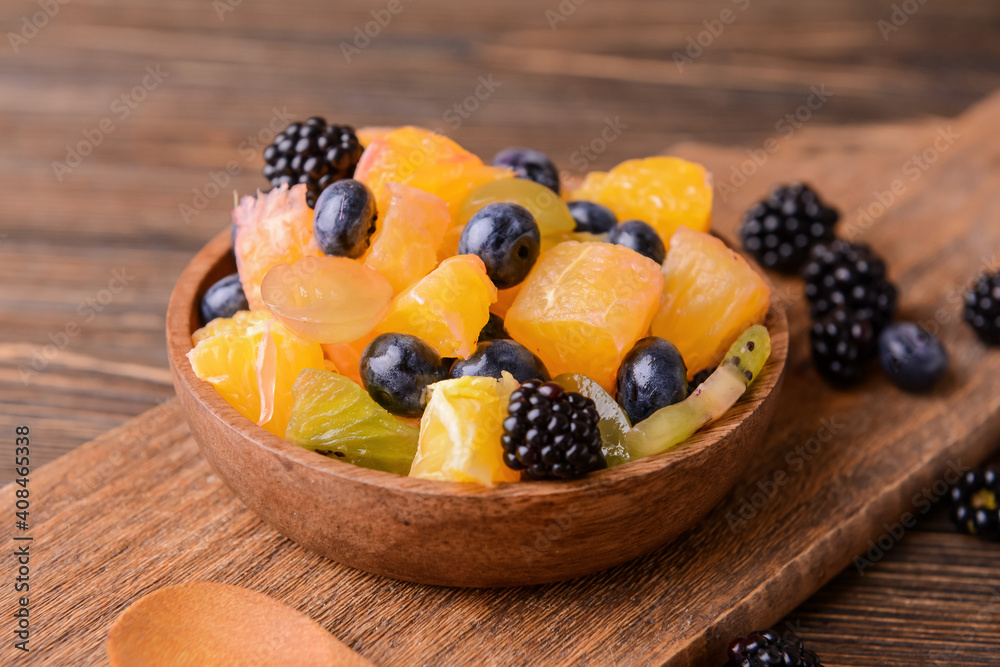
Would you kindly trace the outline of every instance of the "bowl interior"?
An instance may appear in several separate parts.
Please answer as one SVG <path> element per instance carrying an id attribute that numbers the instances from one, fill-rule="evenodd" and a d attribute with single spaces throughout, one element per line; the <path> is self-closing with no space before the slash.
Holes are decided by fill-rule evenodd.
<path id="1" fill-rule="evenodd" d="M 167 330 L 170 361 L 179 380 L 215 411 L 225 422 L 263 447 L 324 474 L 420 493 L 455 495 L 550 495 L 589 486 L 599 487 L 627 477 L 636 478 L 655 473 L 693 457 L 726 437 L 761 404 L 780 381 L 786 361 L 788 342 L 788 325 L 784 311 L 773 302 L 765 323 L 772 338 L 772 354 L 762 374 L 735 406 L 722 418 L 696 434 L 691 440 L 669 452 L 594 473 L 580 480 L 553 483 L 503 484 L 491 489 L 472 484 L 415 479 L 363 468 L 324 457 L 291 444 L 251 422 L 222 399 L 209 384 L 196 378 L 185 356 L 191 348 L 191 334 L 201 326 L 199 308 L 201 297 L 216 280 L 236 271 L 235 261 L 230 250 L 231 237 L 228 228 L 207 244 L 192 261 L 179 280 L 168 306 Z"/>

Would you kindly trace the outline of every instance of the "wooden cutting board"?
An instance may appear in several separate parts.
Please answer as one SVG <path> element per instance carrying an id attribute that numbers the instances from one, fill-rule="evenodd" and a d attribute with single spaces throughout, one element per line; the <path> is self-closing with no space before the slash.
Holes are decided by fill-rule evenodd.
<path id="1" fill-rule="evenodd" d="M 975 465 L 1000 443 L 1000 350 L 986 350 L 962 322 L 960 294 L 977 273 L 1000 263 L 1000 96 L 994 97 L 955 120 L 931 119 L 894 126 L 831 129 L 782 125 L 754 151 L 683 144 L 670 152 L 704 162 L 727 187 L 718 189 L 716 227 L 731 238 L 740 212 L 776 182 L 805 179 L 845 213 L 840 232 L 874 244 L 902 289 L 902 315 L 936 329 L 952 354 L 951 374 L 931 396 L 904 395 L 877 374 L 859 390 L 837 393 L 820 382 L 808 359 L 806 311 L 799 282 L 780 279 L 774 284 L 788 305 L 793 337 L 783 402 L 763 448 L 737 487 L 702 524 L 665 549 L 608 572 L 562 584 L 510 590 L 453 590 L 402 583 L 350 570 L 303 551 L 261 523 L 213 476 L 190 436 L 173 400 L 32 473 L 32 654 L 33 664 L 103 664 L 106 632 L 117 615 L 141 595 L 166 585 L 202 579 L 237 584 L 272 595 L 307 614 L 363 655 L 380 665 L 643 664 L 720 664 L 730 637 L 776 622 L 876 542 L 890 547 L 900 526 L 921 515 L 953 470 Z M 5 554 L 14 549 L 12 518 L 0 527 Z M 15 486 L 0 490 L 0 508 L 13 508 Z M 13 609 L 12 588 L 0 587 L 0 608 Z M 6 665 L 20 658 L 5 640 L 0 656 Z"/>

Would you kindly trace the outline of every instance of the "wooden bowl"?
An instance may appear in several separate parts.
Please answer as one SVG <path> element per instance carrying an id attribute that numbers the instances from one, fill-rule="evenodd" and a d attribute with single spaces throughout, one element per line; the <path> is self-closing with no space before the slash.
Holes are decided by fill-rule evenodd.
<path id="1" fill-rule="evenodd" d="M 198 305 L 209 285 L 236 268 L 230 252 L 230 233 L 227 229 L 202 248 L 178 280 L 168 305 L 166 334 L 175 387 L 191 430 L 212 468 L 250 509 L 281 534 L 330 559 L 369 572 L 420 583 L 468 587 L 530 585 L 570 579 L 621 564 L 667 544 L 696 523 L 729 492 L 761 440 L 772 417 L 782 382 L 788 346 L 788 326 L 784 312 L 772 306 L 767 323 L 772 339 L 772 356 L 763 373 L 729 414 L 674 451 L 595 473 L 577 481 L 517 483 L 486 489 L 476 485 L 413 479 L 358 467 L 327 458 L 288 443 L 243 417 L 193 372 L 185 355 L 192 348 L 190 334 L 199 327 Z"/>

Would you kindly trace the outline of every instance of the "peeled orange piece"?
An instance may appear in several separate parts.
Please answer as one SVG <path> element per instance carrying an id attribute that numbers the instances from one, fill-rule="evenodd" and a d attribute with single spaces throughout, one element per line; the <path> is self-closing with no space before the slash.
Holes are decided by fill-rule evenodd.
<path id="1" fill-rule="evenodd" d="M 369 146 L 374 140 L 382 138 L 398 128 L 395 126 L 366 126 L 357 129 L 356 132 L 359 142 L 363 147 Z"/>
<path id="2" fill-rule="evenodd" d="M 442 381 L 429 386 L 430 398 L 421 421 L 417 452 L 409 473 L 411 477 L 458 482 L 473 482 L 488 486 L 494 486 L 499 483 L 520 481 L 520 473 L 509 468 L 502 462 L 503 450 L 500 440 L 511 394 L 518 384 L 508 373 L 504 372 L 502 381 L 491 378 L 470 376 Z"/>
<path id="3" fill-rule="evenodd" d="M 497 299 L 495 303 L 490 306 L 490 311 L 502 318 L 505 318 L 507 313 L 521 289 L 521 284 L 507 289 L 499 290 Z"/>
<path id="4" fill-rule="evenodd" d="M 702 165 L 674 157 L 657 156 L 623 162 L 608 172 L 594 172 L 588 175 L 579 189 L 573 193 L 573 198 L 593 201 L 609 207 L 620 220 L 638 219 L 647 222 L 657 230 L 668 249 L 671 238 L 678 227 L 683 226 L 699 231 L 706 231 L 710 228 L 713 196 L 711 176 Z"/>
<path id="5" fill-rule="evenodd" d="M 391 284 L 375 270 L 349 258 L 324 256 L 319 258 L 308 257 L 292 265 L 284 264 L 273 267 L 264 278 L 261 288 L 262 298 L 274 315 L 288 328 L 306 340 L 318 343 L 339 343 L 352 341 L 368 333 L 385 314 L 393 293 Z"/>
<path id="6" fill-rule="evenodd" d="M 445 136 L 424 128 L 405 126 L 384 131 L 381 127 L 378 132 L 373 130 L 366 135 L 370 140 L 357 166 L 354 177 L 368 185 L 375 195 L 379 212 L 388 210 L 392 196 L 387 186 L 390 182 L 407 184 L 439 197 L 447 204 L 452 219 L 469 192 L 482 184 L 498 179 L 513 179 L 513 174 L 509 169 L 484 165 L 481 159 Z"/>
<path id="7" fill-rule="evenodd" d="M 387 187 L 392 196 L 388 210 L 378 226 L 378 233 L 363 264 L 377 271 L 389 281 L 394 293 L 398 293 L 429 273 L 437 264 L 437 251 L 451 222 L 446 203 L 441 198 L 410 186 L 397 183 L 388 183 Z"/>
<path id="8" fill-rule="evenodd" d="M 646 332 L 659 304 L 663 281 L 659 264 L 625 247 L 604 243 L 580 243 L 571 241 L 557 245 L 542 256 L 523 284 L 505 318 L 506 327 L 511 336 L 540 357 L 553 376 L 565 373 L 588 375 L 610 393 L 614 393 L 616 373 L 623 357 Z"/>
<path id="9" fill-rule="evenodd" d="M 187 355 L 195 374 L 210 383 L 225 400 L 243 415 L 280 437 L 285 437 L 285 430 L 292 407 L 291 389 L 300 372 L 306 368 L 323 369 L 323 356 L 320 345 L 303 340 L 271 318 L 271 314 L 260 311 L 240 311 L 232 318 L 217 318 L 205 327 L 196 331 L 191 338 L 196 345 Z M 268 351 L 266 360 L 258 357 L 262 348 Z"/>
<path id="10" fill-rule="evenodd" d="M 249 304 L 252 310 L 267 310 L 261 295 L 261 283 L 268 271 L 279 264 L 293 264 L 306 257 L 319 257 L 323 254 L 314 241 L 313 232 L 313 212 L 306 203 L 306 185 L 297 185 L 289 189 L 286 184 L 265 193 L 258 193 L 257 197 L 243 197 L 232 213 L 233 223 L 236 227 L 234 250 L 240 279 Z"/>
<path id="11" fill-rule="evenodd" d="M 665 278 L 662 305 L 652 321 L 652 333 L 673 343 L 681 353 L 689 370 L 689 380 L 701 370 L 715 367 L 722 359 L 727 349 L 748 328 L 763 321 L 769 308 L 771 291 L 764 279 L 745 260 L 716 237 L 681 227 L 675 234 L 662 271 Z"/>
<path id="12" fill-rule="evenodd" d="M 348 343 L 324 344 L 322 348 L 326 359 L 333 364 L 337 372 L 358 384 L 362 384 L 360 373 L 360 359 L 365 348 L 378 334 L 371 332 L 356 340 Z"/>
<path id="13" fill-rule="evenodd" d="M 482 259 L 474 255 L 459 255 L 446 260 L 428 275 L 396 296 L 391 303 L 387 316 L 374 328 L 378 333 L 407 333 L 418 337 L 434 347 L 442 357 L 468 357 L 475 348 L 480 332 L 489 319 L 489 307 L 497 299 L 497 290 L 487 275 Z"/>

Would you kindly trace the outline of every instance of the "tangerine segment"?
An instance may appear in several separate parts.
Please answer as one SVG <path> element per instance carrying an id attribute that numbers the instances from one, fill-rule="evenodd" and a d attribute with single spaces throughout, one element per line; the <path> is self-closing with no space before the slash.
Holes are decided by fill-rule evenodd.
<path id="1" fill-rule="evenodd" d="M 334 366 L 337 372 L 358 384 L 362 384 L 360 373 L 360 361 L 364 348 L 378 335 L 372 332 L 354 341 L 348 343 L 324 344 L 322 348 L 325 356 Z"/>
<path id="2" fill-rule="evenodd" d="M 540 357 L 554 377 L 565 372 L 588 375 L 610 393 L 614 392 L 616 373 L 623 357 L 646 332 L 659 303 L 663 280 L 659 265 L 628 248 L 605 243 L 582 243 L 571 241 L 556 245 L 541 257 L 526 280 L 505 318 L 506 327 L 511 336 Z"/>
<path id="3" fill-rule="evenodd" d="M 262 311 L 241 311 L 232 318 L 218 318 L 192 335 L 195 346 L 187 355 L 195 374 L 200 378 L 209 382 L 226 401 L 247 418 L 257 423 L 262 415 L 262 403 L 266 405 L 271 418 L 261 425 L 276 435 L 283 437 L 292 406 L 291 388 L 300 371 L 305 368 L 323 368 L 323 355 L 319 345 L 303 340 L 277 322 L 273 321 L 270 314 Z M 265 337 L 270 337 L 264 344 L 274 352 L 270 362 L 262 364 L 258 374 L 258 352 Z M 267 388 L 269 394 L 262 402 L 261 387 Z"/>
<path id="4" fill-rule="evenodd" d="M 417 171 L 430 165 L 459 163 L 467 161 L 481 165 L 482 161 L 476 156 L 445 136 L 427 129 L 411 126 L 402 126 L 380 136 L 376 136 L 366 148 L 356 167 L 354 178 L 363 182 L 374 192 L 380 212 L 389 202 L 389 195 L 386 186 L 389 182 L 407 183 Z"/>
<path id="5" fill-rule="evenodd" d="M 474 482 L 487 486 L 494 486 L 499 483 L 520 481 L 520 474 L 506 466 L 503 461 L 503 450 L 500 439 L 503 433 L 503 421 L 508 415 L 509 398 L 518 383 L 505 371 L 502 380 L 470 376 L 442 381 L 429 386 L 430 398 L 421 421 L 418 447 L 409 475 L 418 478 L 462 482 Z"/>
<path id="6" fill-rule="evenodd" d="M 366 148 L 375 140 L 383 138 L 399 127 L 396 126 L 367 126 L 356 129 L 356 134 L 361 145 Z"/>
<path id="7" fill-rule="evenodd" d="M 771 291 L 764 279 L 739 255 L 714 236 L 681 227 L 675 234 L 663 268 L 664 284 L 662 304 L 652 323 L 652 333 L 673 343 L 681 353 L 689 370 L 689 380 L 702 369 L 713 368 L 721 361 L 728 347 L 748 328 L 763 321 L 769 308 Z"/>
<path id="8" fill-rule="evenodd" d="M 428 275 L 395 297 L 386 316 L 374 329 L 379 333 L 407 333 L 418 337 L 434 347 L 442 357 L 454 357 L 467 358 L 475 348 L 479 334 L 488 321 L 490 305 L 497 299 L 497 290 L 488 277 L 482 260 L 474 255 L 459 255 L 446 260 Z"/>
<path id="9" fill-rule="evenodd" d="M 417 448 L 418 429 L 396 419 L 372 399 L 366 390 L 342 376 L 327 371 L 307 369 L 300 374 L 292 389 L 294 404 L 285 435 L 291 443 L 355 465 L 402 475 L 408 474 Z"/>
<path id="10" fill-rule="evenodd" d="M 258 193 L 257 197 L 243 197 L 232 213 L 232 220 L 236 228 L 234 250 L 239 276 L 251 310 L 266 310 L 267 306 L 261 296 L 261 284 L 266 274 L 274 267 L 280 264 L 293 264 L 306 257 L 321 257 L 323 254 L 316 244 L 313 235 L 313 212 L 306 203 L 306 185 L 297 185 L 291 188 L 284 184 L 266 193 Z"/>
<path id="11" fill-rule="evenodd" d="M 278 319 L 287 327 L 303 338 L 318 343 L 339 343 L 352 341 L 368 333 L 384 317 L 394 292 L 389 281 L 373 269 L 349 258 L 324 256 L 318 258 L 308 257 L 292 265 L 282 264 L 272 268 L 264 278 L 261 288 L 263 300 Z"/>
<path id="12" fill-rule="evenodd" d="M 490 306 L 490 311 L 502 318 L 505 318 L 507 313 L 514 302 L 521 289 L 521 284 L 507 289 L 499 290 L 497 299 L 495 303 Z"/>
<path id="13" fill-rule="evenodd" d="M 410 186 L 397 183 L 389 183 L 387 187 L 391 195 L 391 201 L 386 214 L 379 225 L 379 229 L 364 263 L 384 276 L 392 286 L 393 293 L 397 294 L 430 272 L 437 264 L 437 251 L 451 222 L 446 203 L 441 198 Z"/>
<path id="14" fill-rule="evenodd" d="M 574 199 L 586 199 L 605 205 L 615 213 L 619 220 L 639 219 L 648 223 L 658 231 L 665 245 L 669 248 L 671 238 L 678 227 L 685 226 L 698 231 L 706 231 L 710 228 L 713 196 L 711 176 L 702 165 L 674 157 L 657 156 L 623 162 L 608 172 L 595 172 L 588 175 L 581 186 L 573 195 Z"/>
<path id="15" fill-rule="evenodd" d="M 439 163 L 420 168 L 405 183 L 441 197 L 447 204 L 452 221 L 458 216 L 461 205 L 472 191 L 486 184 L 497 182 L 511 182 L 515 180 L 512 171 L 504 167 L 496 167 L 482 164 L 478 158 L 454 163 Z"/>

